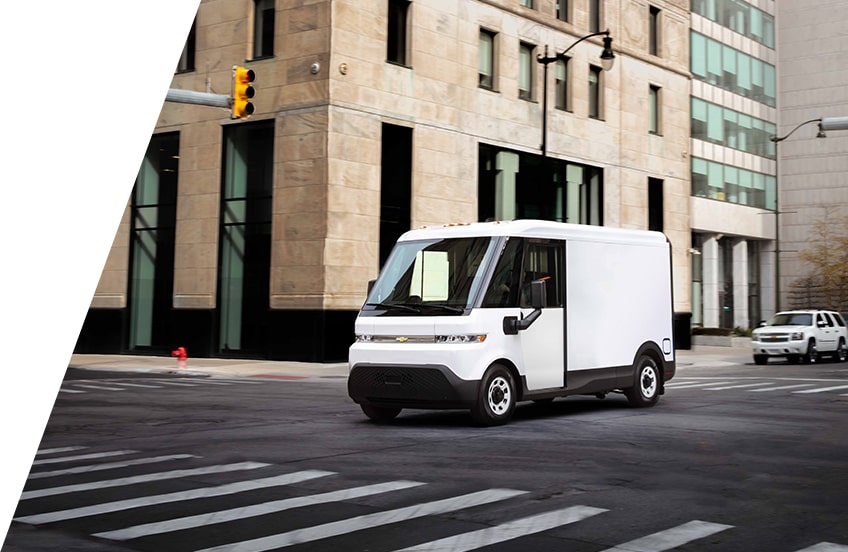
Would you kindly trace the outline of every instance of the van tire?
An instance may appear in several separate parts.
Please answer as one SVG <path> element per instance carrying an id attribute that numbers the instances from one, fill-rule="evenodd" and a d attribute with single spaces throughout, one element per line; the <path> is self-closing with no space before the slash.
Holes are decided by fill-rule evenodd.
<path id="1" fill-rule="evenodd" d="M 643 354 L 637 358 L 635 365 L 634 376 L 634 385 L 630 388 L 623 390 L 631 406 L 638 407 L 650 407 L 655 405 L 658 401 L 661 383 L 660 372 L 657 363 L 652 356 Z"/>
<path id="2" fill-rule="evenodd" d="M 392 420 L 398 416 L 402 409 L 398 407 L 385 407 L 363 404 L 360 405 L 363 412 L 367 417 L 376 422 L 387 422 Z"/>
<path id="3" fill-rule="evenodd" d="M 494 364 L 486 372 L 481 380 L 477 399 L 471 410 L 472 417 L 477 424 L 484 426 L 490 426 L 501 425 L 509 421 L 515 408 L 517 396 L 515 381 L 512 374 L 504 365 Z"/>

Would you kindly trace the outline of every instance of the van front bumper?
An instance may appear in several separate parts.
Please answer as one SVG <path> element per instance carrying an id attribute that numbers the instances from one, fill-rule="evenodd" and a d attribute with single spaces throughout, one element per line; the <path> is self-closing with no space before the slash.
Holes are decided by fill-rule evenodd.
<path id="1" fill-rule="evenodd" d="M 479 382 L 459 379 L 448 367 L 441 365 L 412 365 L 359 363 L 351 367 L 348 379 L 348 394 L 357 404 L 368 404 L 378 406 L 392 406 L 406 408 L 431 409 L 452 408 L 469 408 L 476 400 Z"/>

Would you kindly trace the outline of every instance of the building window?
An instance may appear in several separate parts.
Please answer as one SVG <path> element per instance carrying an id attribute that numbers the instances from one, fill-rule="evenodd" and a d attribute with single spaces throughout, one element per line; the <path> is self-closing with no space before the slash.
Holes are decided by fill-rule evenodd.
<path id="1" fill-rule="evenodd" d="M 518 78 L 519 94 L 519 98 L 529 100 L 533 100 L 533 75 L 534 55 L 533 57 L 534 46 L 526 43 L 521 43 L 519 54 L 519 73 Z"/>
<path id="2" fill-rule="evenodd" d="M 776 153 L 775 143 L 769 139 L 777 133 L 776 127 L 773 123 L 696 98 L 692 98 L 691 105 L 692 118 L 691 125 L 692 138 L 702 140 L 747 152 L 764 157 L 774 158 Z"/>
<path id="3" fill-rule="evenodd" d="M 569 58 L 557 60 L 555 64 L 555 108 L 563 110 L 570 110 L 570 104 L 568 94 L 568 66 Z"/>
<path id="4" fill-rule="evenodd" d="M 649 52 L 651 55 L 658 56 L 660 55 L 660 9 L 653 6 L 649 6 Z"/>
<path id="5" fill-rule="evenodd" d="M 192 24 L 185 44 L 179 60 L 176 73 L 180 73 L 195 71 L 196 30 L 196 18 Z"/>
<path id="6" fill-rule="evenodd" d="M 648 230 L 663 232 L 664 228 L 663 209 L 664 211 L 663 188 L 663 180 L 655 178 L 648 178 Z"/>
<path id="7" fill-rule="evenodd" d="M 149 350 L 166 350 L 170 344 L 169 323 L 173 302 L 175 235 L 179 153 L 179 134 L 170 134 L 153 135 L 139 170 L 131 198 L 131 225 L 129 299 L 129 348 L 134 351 Z"/>
<path id="8" fill-rule="evenodd" d="M 589 32 L 599 32 L 601 29 L 601 0 L 589 0 Z"/>
<path id="9" fill-rule="evenodd" d="M 219 235 L 218 298 L 219 320 L 219 352 L 264 353 L 265 337 L 269 324 L 271 237 L 274 166 L 273 162 L 274 130 L 273 121 L 257 123 L 224 126 L 224 149 L 223 153 L 221 207 Z"/>
<path id="10" fill-rule="evenodd" d="M 495 50 L 495 33 L 481 29 L 479 37 L 478 64 L 478 84 L 481 88 L 485 88 L 491 90 L 495 88 L 494 84 L 495 80 L 495 66 L 494 62 Z"/>
<path id="11" fill-rule="evenodd" d="M 775 66 L 698 33 L 692 32 L 690 43 L 690 67 L 695 78 L 772 107 L 776 106 L 776 77 Z"/>
<path id="12" fill-rule="evenodd" d="M 590 65 L 589 70 L 589 110 L 588 114 L 589 118 L 602 119 L 602 68 Z"/>
<path id="13" fill-rule="evenodd" d="M 558 160 L 481 144 L 479 148 L 478 167 L 478 220 L 489 220 L 538 219 L 603 226 L 603 170 L 597 167 Z"/>
<path id="14" fill-rule="evenodd" d="M 661 134 L 661 88 L 654 85 L 649 85 L 649 92 L 650 115 L 649 132 L 652 134 Z"/>
<path id="15" fill-rule="evenodd" d="M 388 62 L 406 66 L 407 64 L 407 38 L 409 1 L 405 0 L 389 0 L 388 9 L 387 57 Z"/>
<path id="16" fill-rule="evenodd" d="M 724 26 L 744 36 L 752 39 L 770 48 L 775 48 L 775 28 L 773 16 L 747 3 L 736 0 L 692 0 L 691 5 L 692 12 Z"/>
<path id="17" fill-rule="evenodd" d="M 521 6 L 526 7 L 532 9 L 534 8 L 534 0 L 520 0 L 520 4 Z"/>
<path id="18" fill-rule="evenodd" d="M 570 5 L 570 0 L 556 0 L 556 15 L 559 20 L 567 22 L 570 21 L 569 9 Z"/>
<path id="19" fill-rule="evenodd" d="M 771 210 L 776 209 L 776 180 L 774 176 L 748 170 L 703 159 L 692 157 L 692 196 L 706 198 Z"/>
<path id="20" fill-rule="evenodd" d="M 275 9 L 274 0 L 254 0 L 254 37 L 253 58 L 256 59 L 274 56 L 275 13 Z"/>

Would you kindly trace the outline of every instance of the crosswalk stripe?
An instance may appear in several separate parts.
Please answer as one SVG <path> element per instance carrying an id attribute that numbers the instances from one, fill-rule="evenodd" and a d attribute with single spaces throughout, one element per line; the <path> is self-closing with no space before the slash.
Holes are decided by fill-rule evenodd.
<path id="1" fill-rule="evenodd" d="M 97 453 L 93 453 L 82 455 L 71 456 L 37 460 L 33 461 L 33 465 L 40 465 L 54 463 L 59 463 L 93 459 L 111 457 L 136 453 L 136 450 L 121 450 L 117 451 L 112 451 Z"/>
<path id="2" fill-rule="evenodd" d="M 436 552 L 440 551 L 465 552 L 551 529 L 579 521 L 607 511 L 603 509 L 584 506 L 576 506 L 524 518 L 495 526 L 405 548 L 397 552 Z"/>
<path id="3" fill-rule="evenodd" d="M 454 497 L 392 510 L 379 512 L 268 536 L 204 549 L 196 552 L 262 552 L 291 545 L 304 543 L 380 526 L 418 518 L 430 515 L 437 515 L 503 500 L 526 493 L 526 491 L 507 489 L 491 489 Z"/>
<path id="4" fill-rule="evenodd" d="M 848 552 L 848 546 L 826 542 L 822 542 L 812 546 L 802 549 L 796 552 Z"/>
<path id="5" fill-rule="evenodd" d="M 201 475 L 205 475 L 255 469 L 269 466 L 269 464 L 257 462 L 241 462 L 229 464 L 217 465 L 196 468 L 174 470 L 86 483 L 69 485 L 26 491 L 22 493 L 21 500 L 25 500 L 78 492 L 158 481 Z"/>
<path id="6" fill-rule="evenodd" d="M 220 511 L 201 514 L 129 527 L 95 534 L 94 536 L 114 540 L 127 540 L 174 531 L 254 517 L 296 508 L 346 500 L 392 491 L 420 486 L 425 483 L 410 481 L 394 481 L 390 482 L 306 496 L 296 497 Z"/>
<path id="7" fill-rule="evenodd" d="M 81 466 L 66 469 L 32 473 L 29 475 L 28 479 L 37 479 L 70 474 L 75 474 L 121 468 L 165 461 L 192 458 L 198 458 L 198 456 L 187 454 L 177 454 L 175 455 L 170 455 L 130 460 L 123 462 L 118 462 Z"/>
<path id="8" fill-rule="evenodd" d="M 694 520 L 675 527 L 624 543 L 609 549 L 603 552 L 659 552 L 669 550 L 683 545 L 694 540 L 700 539 L 733 527 L 734 526 Z"/>
<path id="9" fill-rule="evenodd" d="M 795 391 L 792 393 L 802 394 L 817 393 L 837 390 L 844 389 L 848 388 L 848 385 L 841 385 L 839 386 L 835 386 L 823 388 L 810 389 L 804 390 Z"/>
<path id="10" fill-rule="evenodd" d="M 288 474 L 216 486 L 117 501 L 59 511 L 49 512 L 14 518 L 15 521 L 37 525 L 126 510 L 160 504 L 234 494 L 259 489 L 292 484 L 335 474 L 331 472 L 312 470 L 307 470 Z"/>
<path id="11" fill-rule="evenodd" d="M 71 389 L 67 388 L 60 388 L 59 390 L 60 392 L 69 393 L 87 393 L 87 391 Z"/>
<path id="12" fill-rule="evenodd" d="M 61 447 L 46 449 L 40 449 L 36 452 L 36 456 L 43 455 L 56 454 L 68 452 L 73 452 L 86 449 L 88 447 L 80 446 L 68 446 L 66 447 Z"/>
<path id="13" fill-rule="evenodd" d="M 758 383 L 753 383 L 730 385 L 726 386 L 706 388 L 706 390 L 711 391 L 718 391 L 723 390 L 744 388 L 760 386 L 765 385 L 769 385 L 769 382 L 756 382 Z"/>
<path id="14" fill-rule="evenodd" d="M 214 385 L 222 386 L 220 385 L 227 386 L 232 385 L 232 382 L 226 381 L 221 381 L 206 379 L 194 378 L 190 380 L 192 384 L 205 385 L 211 385 L 216 386 Z"/>
<path id="15" fill-rule="evenodd" d="M 748 390 L 751 392 L 763 392 L 784 390 L 791 389 L 795 389 L 803 387 L 809 387 L 815 384 L 809 383 L 803 383 L 801 384 L 797 384 L 772 387 L 756 389 Z"/>
<path id="16" fill-rule="evenodd" d="M 189 386 L 196 386 L 196 383 L 190 383 L 177 381 L 167 380 L 155 380 L 157 384 L 173 386 L 178 386 L 182 387 Z"/>

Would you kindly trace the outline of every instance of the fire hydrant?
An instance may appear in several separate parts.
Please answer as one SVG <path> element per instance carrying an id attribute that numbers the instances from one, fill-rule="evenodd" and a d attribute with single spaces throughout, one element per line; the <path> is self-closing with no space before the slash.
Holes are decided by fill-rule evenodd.
<path id="1" fill-rule="evenodd" d="M 178 368 L 182 369 L 186 368 L 187 356 L 187 352 L 185 348 L 181 346 L 171 352 L 171 356 L 176 357 L 178 361 Z"/>

